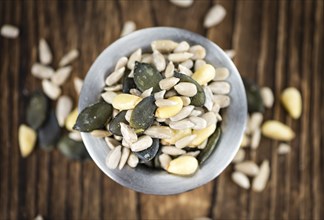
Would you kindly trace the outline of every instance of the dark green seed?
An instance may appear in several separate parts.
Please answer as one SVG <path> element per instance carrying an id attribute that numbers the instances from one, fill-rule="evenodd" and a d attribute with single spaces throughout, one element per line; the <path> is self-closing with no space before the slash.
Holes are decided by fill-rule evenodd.
<path id="1" fill-rule="evenodd" d="M 104 128 L 110 120 L 112 116 L 113 109 L 112 105 L 103 101 L 100 101 L 100 102 L 90 105 L 84 109 L 82 111 L 78 116 L 76 123 L 72 129 L 77 130 L 83 132 L 89 132 L 93 130 Z"/>
<path id="2" fill-rule="evenodd" d="M 50 150 L 54 148 L 56 144 L 60 137 L 61 131 L 61 129 L 59 125 L 54 111 L 52 110 L 50 113 L 49 117 L 43 125 L 38 131 L 39 144 L 42 149 L 46 150 Z"/>
<path id="3" fill-rule="evenodd" d="M 248 106 L 248 110 L 250 113 L 255 112 L 264 112 L 264 107 L 262 98 L 260 92 L 259 86 L 254 82 L 248 79 L 244 78 L 243 77 L 243 81 L 245 88 L 247 98 Z"/>
<path id="4" fill-rule="evenodd" d="M 159 83 L 162 79 L 162 76 L 158 70 L 153 66 L 149 64 L 145 63 L 135 62 L 134 73 L 134 80 L 136 85 L 138 89 L 142 92 L 152 87 L 153 87 L 153 93 L 160 91 Z"/>
<path id="5" fill-rule="evenodd" d="M 128 111 L 124 110 L 120 112 L 111 120 L 111 122 L 109 124 L 109 131 L 114 134 L 117 135 L 122 136 L 122 134 L 120 128 L 120 122 L 126 123 L 126 124 L 128 123 L 126 119 L 125 120 L 125 116 L 127 112 Z"/>
<path id="6" fill-rule="evenodd" d="M 38 92 L 33 93 L 30 98 L 28 103 L 26 115 L 26 119 L 29 126 L 30 125 L 35 130 L 42 126 L 43 122 L 44 123 L 47 118 L 48 114 L 49 102 L 47 97 L 41 92 L 36 91 Z"/>
<path id="7" fill-rule="evenodd" d="M 123 90 L 122 88 L 123 93 L 129 93 L 130 91 L 130 89 L 136 88 L 136 85 L 134 81 L 134 78 L 125 77 L 123 81 Z"/>
<path id="8" fill-rule="evenodd" d="M 191 104 L 197 107 L 202 107 L 204 105 L 205 101 L 205 94 L 203 89 L 195 80 L 188 76 L 184 74 L 176 72 L 174 72 L 174 76 L 180 79 L 180 82 L 189 82 L 195 84 L 197 88 L 197 94 L 195 96 L 191 97 Z"/>
<path id="9" fill-rule="evenodd" d="M 60 139 L 60 140 L 58 144 L 58 148 L 61 153 L 67 157 L 71 159 L 81 160 L 85 159 L 90 158 L 90 157 L 83 143 L 84 142 L 75 141 L 71 139 L 66 135 Z"/>
<path id="10" fill-rule="evenodd" d="M 160 145 L 159 143 L 159 139 L 153 139 L 153 141 L 152 145 L 148 148 L 142 151 L 137 152 L 133 152 L 144 162 L 147 162 L 153 159 L 157 154 L 159 150 Z"/>
<path id="11" fill-rule="evenodd" d="M 152 125 L 155 119 L 155 112 L 157 108 L 157 107 L 154 102 L 155 102 L 154 96 L 152 95 L 145 98 L 138 103 L 133 110 L 130 120 L 130 126 L 135 129 L 136 133 L 140 133 L 144 131 Z"/>
<path id="12" fill-rule="evenodd" d="M 203 164 L 208 158 L 216 148 L 217 147 L 217 143 L 220 137 L 221 133 L 221 129 L 219 126 L 215 131 L 209 138 L 206 146 L 200 153 L 197 158 L 199 162 L 199 164 Z"/>

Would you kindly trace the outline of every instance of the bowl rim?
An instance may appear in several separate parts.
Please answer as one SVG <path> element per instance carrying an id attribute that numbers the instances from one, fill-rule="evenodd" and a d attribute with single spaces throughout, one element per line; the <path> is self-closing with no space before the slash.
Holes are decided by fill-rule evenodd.
<path id="1" fill-rule="evenodd" d="M 146 194 L 167 195 L 176 194 L 195 189 L 209 182 L 217 177 L 222 172 L 223 172 L 233 159 L 240 146 L 240 143 L 242 139 L 247 118 L 247 109 L 245 92 L 242 80 L 236 67 L 232 61 L 220 47 L 205 37 L 193 32 L 179 28 L 167 27 L 154 27 L 137 30 L 115 41 L 104 49 L 92 64 L 85 78 L 83 87 L 80 94 L 78 108 L 80 112 L 85 107 L 92 102 L 89 101 L 94 98 L 87 97 L 87 92 L 91 91 L 91 85 L 88 83 L 97 71 L 105 71 L 105 78 L 110 73 L 102 68 L 103 61 L 111 51 L 122 45 L 129 40 L 154 33 L 174 34 L 178 37 L 181 35 L 195 39 L 193 42 L 199 43 L 204 42 L 210 46 L 209 50 L 213 49 L 222 56 L 217 59 L 225 61 L 231 73 L 230 77 L 235 77 L 235 82 L 238 82 L 238 91 L 245 94 L 239 94 L 240 98 L 239 102 L 242 112 L 238 118 L 240 122 L 236 128 L 236 138 L 232 151 L 227 154 L 227 158 L 218 169 L 212 172 L 210 170 L 207 176 L 201 175 L 202 167 L 192 176 L 188 177 L 177 176 L 172 174 L 166 174 L 169 176 L 174 176 L 174 178 L 166 178 L 175 181 L 187 181 L 191 178 L 195 181 L 182 187 L 174 187 L 168 188 L 168 186 L 164 187 L 167 189 L 155 188 L 147 188 L 144 181 L 140 184 L 136 182 L 142 181 L 131 175 L 134 172 L 138 172 L 137 168 L 130 171 L 126 168 L 125 176 L 121 176 L 121 173 L 125 168 L 120 171 L 116 170 L 109 170 L 102 161 L 99 161 L 98 157 L 99 157 L 93 146 L 94 143 L 100 143 L 95 141 L 91 135 L 87 133 L 81 132 L 82 139 L 91 157 L 97 166 L 109 177 L 116 182 L 127 188 Z M 137 175 L 152 175 L 151 170 L 147 169 L 145 170 L 139 169 L 142 173 Z M 197 174 L 204 180 L 194 178 Z M 223 133 L 219 142 L 222 141 L 224 133 Z M 153 179 L 157 184 L 158 180 Z M 130 54 L 124 54 L 124 56 L 128 56 Z M 216 153 L 216 149 L 211 156 Z M 143 48 L 141 45 L 137 48 Z M 112 62 L 114 67 L 115 63 L 116 62 Z M 146 44 L 149 48 L 149 43 Z M 161 172 L 167 173 L 164 171 L 158 171 Z M 165 184 L 166 182 L 161 181 Z"/>

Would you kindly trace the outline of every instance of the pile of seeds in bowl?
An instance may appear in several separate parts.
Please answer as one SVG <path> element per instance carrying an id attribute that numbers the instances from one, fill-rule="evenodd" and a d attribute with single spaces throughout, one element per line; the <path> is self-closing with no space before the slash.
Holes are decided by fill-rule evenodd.
<path id="1" fill-rule="evenodd" d="M 230 103 L 230 84 L 225 81 L 229 75 L 228 69 L 223 67 L 217 68 L 205 62 L 206 49 L 199 45 L 190 46 L 186 41 L 178 43 L 171 40 L 156 40 L 151 43 L 152 53 L 143 53 L 139 48 L 128 57 L 119 58 L 114 70 L 105 80 L 106 85 L 100 101 L 85 108 L 78 116 L 74 129 L 83 132 L 91 132 L 92 136 L 104 138 L 110 150 L 106 160 L 107 166 L 112 169 L 118 168 L 122 169 L 126 163 L 131 167 L 136 167 L 139 162 L 157 168 L 162 168 L 173 174 L 184 175 L 191 175 L 197 170 L 198 164 L 202 164 L 214 150 L 221 133 L 220 126 L 216 123 L 222 120 L 220 109 L 228 107 Z"/>

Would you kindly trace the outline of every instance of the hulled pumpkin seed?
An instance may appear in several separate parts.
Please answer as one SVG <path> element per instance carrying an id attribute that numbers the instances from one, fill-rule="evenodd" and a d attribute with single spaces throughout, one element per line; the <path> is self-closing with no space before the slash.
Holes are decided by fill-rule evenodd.
<path id="1" fill-rule="evenodd" d="M 174 174 L 179 175 L 191 175 L 196 172 L 196 171 L 198 167 L 198 162 L 196 158 L 192 156 L 184 155 L 170 161 L 168 168 L 167 166 L 167 171 Z"/>
<path id="2" fill-rule="evenodd" d="M 221 133 L 221 129 L 219 126 L 215 131 L 208 139 L 208 141 L 206 147 L 202 150 L 197 159 L 198 159 L 199 163 L 202 164 L 204 163 L 216 148 L 217 147 L 217 143 L 220 137 Z"/>
<path id="3" fill-rule="evenodd" d="M 162 76 L 156 68 L 152 65 L 144 63 L 136 62 L 135 61 L 134 74 L 134 80 L 137 87 L 142 92 L 149 88 L 153 87 L 153 91 L 154 93 L 160 91 L 159 83 L 162 79 Z"/>
<path id="4" fill-rule="evenodd" d="M 31 153 L 35 146 L 36 140 L 37 135 L 35 131 L 31 128 L 26 125 L 23 124 L 19 126 L 18 134 L 18 138 L 20 150 L 22 157 L 26 157 Z"/>
<path id="5" fill-rule="evenodd" d="M 263 102 L 258 85 L 251 81 L 247 79 L 243 78 L 243 81 L 246 93 L 248 105 L 248 110 L 250 113 L 255 112 L 264 112 L 264 107 Z"/>
<path id="6" fill-rule="evenodd" d="M 105 128 L 103 127 L 108 123 L 112 116 L 112 105 L 102 101 L 96 103 L 89 106 L 82 110 L 77 119 L 76 123 L 73 127 L 73 129 L 84 132 L 88 132 L 97 129 Z"/>
<path id="7" fill-rule="evenodd" d="M 109 131 L 114 134 L 117 135 L 121 136 L 122 134 L 120 128 L 120 122 L 127 123 L 127 121 L 125 117 L 127 112 L 128 111 L 124 110 L 120 112 L 119 112 L 111 121 L 109 124 Z"/>
<path id="8" fill-rule="evenodd" d="M 67 135 L 64 135 L 60 140 L 58 144 L 58 148 L 61 153 L 67 157 L 71 159 L 75 159 L 80 160 L 90 158 L 90 157 L 83 143 L 84 142 L 71 140 Z"/>
<path id="9" fill-rule="evenodd" d="M 192 83 L 196 86 L 197 90 L 197 94 L 192 97 L 191 98 L 191 104 L 198 107 L 203 106 L 205 102 L 205 94 L 203 89 L 195 80 L 190 77 L 180 73 L 176 72 L 175 71 L 174 76 L 180 79 L 180 82 L 187 82 Z"/>
<path id="10" fill-rule="evenodd" d="M 46 150 L 50 150 L 54 148 L 60 136 L 61 130 L 56 117 L 54 111 L 51 111 L 47 120 L 43 125 L 38 131 L 38 138 L 40 147 Z"/>
<path id="11" fill-rule="evenodd" d="M 36 92 L 31 95 L 27 107 L 26 118 L 28 125 L 32 127 L 33 129 L 37 129 L 43 124 L 47 117 L 48 113 L 49 102 L 46 96 L 41 92 Z"/>
<path id="12" fill-rule="evenodd" d="M 155 104 L 155 99 L 153 95 L 143 99 L 142 101 L 137 104 L 132 113 L 130 120 L 130 124 L 132 128 L 134 128 L 137 133 L 145 131 L 148 128 L 153 124 L 155 118 L 154 117 L 155 112 L 157 108 Z"/>
<path id="13" fill-rule="evenodd" d="M 147 149 L 140 151 L 134 152 L 138 157 L 139 158 L 145 162 L 152 160 L 157 154 L 159 150 L 160 144 L 158 139 L 153 139 L 153 141 L 151 145 Z"/>

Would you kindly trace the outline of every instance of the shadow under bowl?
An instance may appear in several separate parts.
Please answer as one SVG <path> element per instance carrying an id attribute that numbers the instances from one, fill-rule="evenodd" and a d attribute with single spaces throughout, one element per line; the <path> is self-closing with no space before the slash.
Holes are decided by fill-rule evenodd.
<path id="1" fill-rule="evenodd" d="M 234 64 L 221 48 L 206 38 L 195 33 L 182 29 L 165 27 L 143 29 L 132 33 L 116 41 L 105 49 L 94 62 L 86 76 L 79 100 L 78 106 L 80 111 L 90 104 L 94 103 L 98 100 L 105 85 L 105 80 L 108 74 L 112 72 L 118 59 L 123 56 L 128 56 L 138 48 L 149 49 L 152 41 L 160 39 L 170 39 L 178 42 L 182 41 L 186 41 L 193 45 L 198 44 L 203 46 L 207 51 L 206 61 L 216 67 L 225 67 L 229 69 L 230 75 L 227 80 L 231 85 L 231 90 L 229 95 L 231 99 L 231 105 L 223 111 L 223 120 L 221 124 L 222 134 L 216 149 L 194 175 L 186 177 L 173 175 L 161 170 L 156 170 L 143 166 L 139 166 L 134 169 L 126 166 L 121 170 L 109 170 L 105 164 L 105 160 L 108 153 L 109 149 L 105 142 L 102 138 L 96 138 L 87 133 L 82 133 L 82 139 L 89 153 L 93 160 L 102 171 L 113 180 L 126 187 L 136 191 L 148 194 L 167 195 L 179 193 L 194 189 L 214 179 L 227 167 L 234 157 L 239 148 L 246 122 L 247 110 L 245 91 L 240 75 Z"/>

